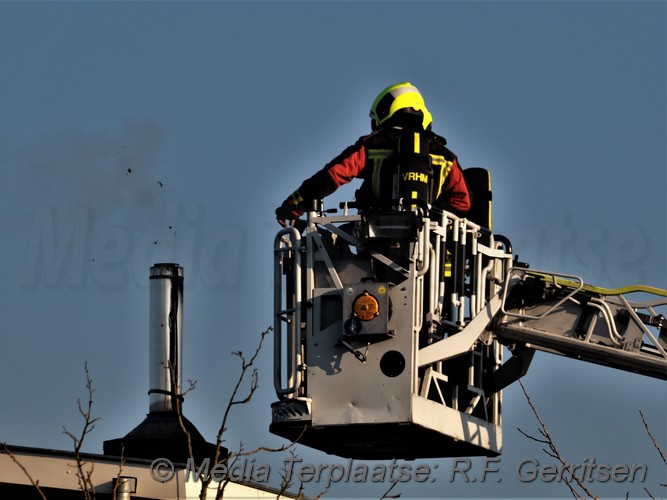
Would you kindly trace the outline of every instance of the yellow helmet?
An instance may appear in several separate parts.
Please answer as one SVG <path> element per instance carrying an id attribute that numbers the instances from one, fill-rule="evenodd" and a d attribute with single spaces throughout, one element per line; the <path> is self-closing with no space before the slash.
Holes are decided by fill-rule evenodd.
<path id="1" fill-rule="evenodd" d="M 375 99 L 371 107 L 370 114 L 372 127 L 375 131 L 391 118 L 398 110 L 407 110 L 412 109 L 422 114 L 422 124 L 424 131 L 432 124 L 432 116 L 428 111 L 425 105 L 423 98 L 418 89 L 408 82 L 403 82 L 389 87 L 382 91 Z"/>

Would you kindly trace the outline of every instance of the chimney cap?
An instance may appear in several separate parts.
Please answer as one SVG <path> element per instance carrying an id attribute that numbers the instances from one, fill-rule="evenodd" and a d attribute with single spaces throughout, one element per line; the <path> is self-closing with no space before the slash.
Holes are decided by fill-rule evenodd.
<path id="1" fill-rule="evenodd" d="M 183 267 L 176 263 L 159 263 L 153 265 L 150 270 L 150 278 L 157 277 L 178 277 L 182 278 L 184 276 L 184 272 Z"/>

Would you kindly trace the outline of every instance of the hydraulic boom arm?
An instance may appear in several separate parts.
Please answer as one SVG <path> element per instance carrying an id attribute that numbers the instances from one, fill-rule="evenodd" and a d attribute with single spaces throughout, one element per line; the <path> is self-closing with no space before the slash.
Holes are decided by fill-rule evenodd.
<path id="1" fill-rule="evenodd" d="M 662 379 L 667 379 L 667 317 L 657 313 L 657 307 L 667 305 L 667 291 L 647 286 L 635 286 L 617 289 L 607 289 L 584 284 L 580 278 L 519 268 L 511 268 L 506 283 L 514 283 L 504 288 L 501 309 L 494 321 L 493 330 L 498 340 L 512 349 L 536 349 Z M 646 299 L 640 302 L 630 300 L 625 297 L 631 294 L 643 295 Z"/>

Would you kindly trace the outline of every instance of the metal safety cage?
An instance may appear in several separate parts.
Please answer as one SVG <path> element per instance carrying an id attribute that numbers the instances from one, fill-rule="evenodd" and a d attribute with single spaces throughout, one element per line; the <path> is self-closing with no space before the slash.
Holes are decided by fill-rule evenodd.
<path id="1" fill-rule="evenodd" d="M 309 211 L 304 234 L 291 227 L 279 232 L 275 241 L 275 356 L 274 383 L 279 400 L 272 405 L 271 432 L 327 452 L 350 458 L 374 459 L 494 455 L 501 453 L 501 393 L 489 382 L 502 363 L 502 348 L 486 330 L 501 305 L 502 282 L 512 262 L 510 243 L 502 237 L 497 238 L 487 229 L 451 213 L 424 209 L 389 214 L 377 213 L 350 215 L 346 204 L 341 215 Z"/>

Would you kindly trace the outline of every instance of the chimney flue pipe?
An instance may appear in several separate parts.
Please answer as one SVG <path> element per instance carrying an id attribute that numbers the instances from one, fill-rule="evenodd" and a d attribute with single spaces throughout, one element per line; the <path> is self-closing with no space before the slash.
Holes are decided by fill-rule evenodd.
<path id="1" fill-rule="evenodd" d="M 179 264 L 154 264 L 150 271 L 150 282 L 149 363 L 150 367 L 149 380 L 149 413 L 171 411 L 177 411 L 180 406 L 180 397 L 182 368 L 181 363 L 182 335 L 183 285 L 184 276 L 183 269 Z"/>

